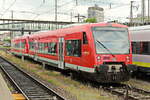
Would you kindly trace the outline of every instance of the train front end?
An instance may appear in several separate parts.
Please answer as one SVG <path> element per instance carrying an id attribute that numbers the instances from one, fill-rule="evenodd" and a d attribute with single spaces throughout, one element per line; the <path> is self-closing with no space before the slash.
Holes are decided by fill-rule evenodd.
<path id="1" fill-rule="evenodd" d="M 96 26 L 92 27 L 92 33 L 94 38 L 95 54 L 96 52 L 95 59 L 95 67 L 96 75 L 95 80 L 99 82 L 111 83 L 116 83 L 126 81 L 128 81 L 130 76 L 129 74 L 128 65 L 132 64 L 132 57 L 129 33 L 127 27 L 123 25 L 115 24 L 114 23 L 114 27 L 113 24 L 110 26 Z"/>

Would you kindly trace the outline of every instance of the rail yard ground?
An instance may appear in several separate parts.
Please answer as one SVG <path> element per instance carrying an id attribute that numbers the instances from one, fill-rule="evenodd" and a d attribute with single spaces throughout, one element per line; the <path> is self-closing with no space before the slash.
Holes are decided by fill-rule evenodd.
<path id="1" fill-rule="evenodd" d="M 86 85 L 81 83 L 81 82 L 73 80 L 69 77 L 64 76 L 59 72 L 51 70 L 47 70 L 43 69 L 41 65 L 36 63 L 34 63 L 30 61 L 26 60 L 23 63 L 21 59 L 14 56 L 10 54 L 3 51 L 0 51 L 0 55 L 4 57 L 22 68 L 34 75 L 40 79 L 46 81 L 48 83 L 53 85 L 53 86 L 58 88 L 59 92 L 63 94 L 64 92 L 64 95 L 68 96 L 67 98 L 75 99 L 80 100 L 120 100 L 120 98 L 115 95 L 110 94 L 112 93 L 107 92 L 102 89 L 92 87 L 91 85 L 87 83 Z M 135 79 L 131 79 L 130 81 L 126 82 L 123 83 L 128 84 L 135 87 L 141 88 L 145 90 L 150 90 L 150 83 L 148 82 L 143 81 Z"/>
<path id="2" fill-rule="evenodd" d="M 135 87 L 146 90 L 146 91 L 150 91 L 150 83 L 148 82 L 136 79 L 130 79 L 130 81 L 126 82 L 123 83 L 133 86 L 134 87 Z"/>
<path id="3" fill-rule="evenodd" d="M 39 77 L 39 78 L 44 80 L 57 87 L 58 87 L 58 90 L 63 93 L 65 92 L 64 96 L 65 95 L 69 97 L 66 98 L 70 98 L 74 99 L 74 98 L 78 100 L 119 100 L 119 98 L 118 97 L 111 94 L 112 93 L 105 92 L 105 91 L 100 89 L 94 88 L 91 86 L 87 84 L 88 85 L 85 85 L 77 81 L 73 80 L 69 77 L 64 76 L 62 75 L 58 72 L 54 71 L 44 70 L 41 65 L 31 62 L 27 60 L 26 60 L 23 62 L 18 58 L 12 55 L 2 51 L 0 51 L 0 55 L 4 57 L 17 65 L 21 67 L 27 71 L 33 74 L 34 74 Z"/>

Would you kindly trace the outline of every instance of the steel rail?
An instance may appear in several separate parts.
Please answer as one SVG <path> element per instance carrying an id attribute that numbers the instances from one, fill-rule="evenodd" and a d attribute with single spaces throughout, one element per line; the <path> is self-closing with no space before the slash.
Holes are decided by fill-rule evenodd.
<path id="1" fill-rule="evenodd" d="M 123 84 L 119 84 L 117 88 L 117 86 L 113 87 L 103 86 L 103 89 L 112 93 L 113 94 L 123 97 L 125 100 L 140 100 L 145 99 L 143 100 L 147 99 L 146 100 L 150 99 L 150 91 L 148 91 L 134 87 L 128 86 L 130 85 Z M 141 96 L 142 97 L 138 97 L 139 95 L 137 95 L 137 94 L 142 94 L 139 96 Z M 138 93 L 136 94 L 132 94 L 134 93 Z"/>
<path id="2" fill-rule="evenodd" d="M 11 62 L 0 56 L 0 64 L 1 68 L 6 75 L 7 75 L 13 84 L 15 84 L 15 88 L 16 86 L 23 95 L 24 95 L 27 100 L 67 100 L 66 98 L 58 93 L 52 89 L 48 87 L 38 80 L 29 74 L 24 71 L 16 65 L 15 65 Z"/>

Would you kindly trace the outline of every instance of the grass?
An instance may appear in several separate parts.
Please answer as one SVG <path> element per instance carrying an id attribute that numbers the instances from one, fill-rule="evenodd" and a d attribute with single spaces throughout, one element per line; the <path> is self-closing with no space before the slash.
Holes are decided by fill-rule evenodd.
<path id="1" fill-rule="evenodd" d="M 140 62 L 133 62 L 133 64 L 145 67 L 149 67 L 150 69 L 150 63 Z"/>
<path id="2" fill-rule="evenodd" d="M 72 95 L 76 97 L 77 99 L 78 100 L 119 100 L 118 97 L 104 91 L 96 88 L 94 88 L 87 84 L 87 85 L 81 83 L 77 81 L 73 80 L 69 77 L 66 77 L 62 75 L 58 72 L 54 71 L 50 71 L 42 69 L 42 66 L 38 64 L 36 64 L 26 60 L 23 62 L 22 63 L 21 59 L 17 58 L 14 56 L 10 54 L 6 54 L 5 52 L 1 51 L 0 50 L 0 55 L 4 57 L 14 63 L 18 65 L 24 69 L 33 73 L 37 75 L 44 80 L 45 80 L 50 83 L 68 92 Z"/>
<path id="3" fill-rule="evenodd" d="M 9 49 L 11 49 L 11 47 L 7 47 L 3 46 L 0 45 L 0 48 Z"/>

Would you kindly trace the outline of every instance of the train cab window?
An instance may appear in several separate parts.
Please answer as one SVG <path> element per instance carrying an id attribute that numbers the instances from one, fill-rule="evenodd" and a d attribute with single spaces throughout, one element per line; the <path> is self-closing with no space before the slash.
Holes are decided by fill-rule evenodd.
<path id="1" fill-rule="evenodd" d="M 81 55 L 81 40 L 67 40 L 66 43 L 66 54 L 67 56 L 71 56 L 80 57 Z"/>
<path id="2" fill-rule="evenodd" d="M 83 44 L 88 44 L 88 42 L 86 32 L 83 32 Z"/>
<path id="3" fill-rule="evenodd" d="M 53 42 L 49 43 L 48 44 L 48 53 L 52 55 L 56 55 L 57 51 L 57 43 Z"/>

